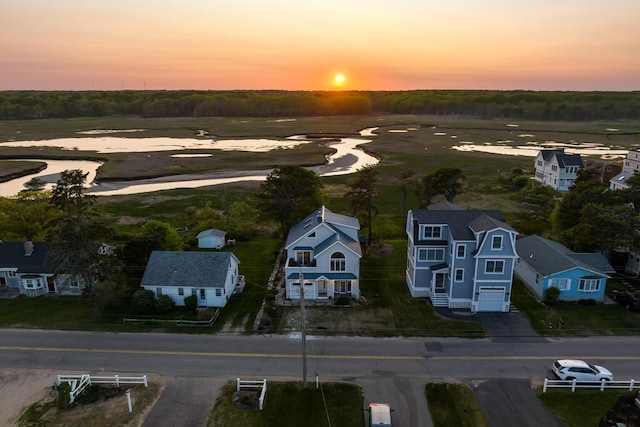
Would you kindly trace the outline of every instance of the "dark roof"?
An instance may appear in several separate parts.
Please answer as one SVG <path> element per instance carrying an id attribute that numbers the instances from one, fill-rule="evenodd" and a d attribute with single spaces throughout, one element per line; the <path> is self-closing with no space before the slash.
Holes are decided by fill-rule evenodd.
<path id="1" fill-rule="evenodd" d="M 614 270 L 603 256 L 597 253 L 575 253 L 561 244 L 536 235 L 532 235 L 516 240 L 516 249 L 519 257 L 536 271 L 543 276 L 547 276 L 579 267 L 604 275 Z"/>
<path id="2" fill-rule="evenodd" d="M 512 231 L 513 229 L 504 222 L 505 220 L 501 212 L 497 210 L 459 210 L 449 208 L 442 210 L 436 210 L 432 209 L 424 210 L 411 210 L 414 221 L 414 241 L 419 242 L 419 224 L 448 225 L 451 235 L 454 240 L 475 240 L 474 229 L 470 228 L 472 222 L 475 226 L 475 232 L 498 227 Z"/>
<path id="3" fill-rule="evenodd" d="M 359 222 L 357 218 L 333 213 L 327 207 L 322 206 L 293 227 L 291 229 L 287 237 L 287 241 L 285 247 L 289 248 L 291 244 L 307 234 L 322 224 L 330 228 L 333 232 L 332 236 L 319 243 L 313 248 L 316 252 L 320 252 L 336 242 L 340 242 L 351 249 L 352 251 L 361 256 L 362 252 L 361 246 L 359 240 L 350 237 L 342 231 L 339 227 L 345 227 L 360 230 Z"/>
<path id="4" fill-rule="evenodd" d="M 148 262 L 141 282 L 141 286 L 169 286 L 192 287 L 215 287 L 224 288 L 231 260 L 234 255 L 229 252 L 207 252 L 187 251 L 183 252 L 171 251 L 153 251 Z"/>
<path id="5" fill-rule="evenodd" d="M 0 268 L 16 268 L 18 273 L 23 274 L 54 274 L 53 266 L 47 262 L 46 255 L 52 244 L 41 242 L 33 242 L 33 250 L 30 255 L 25 255 L 25 242 L 0 242 Z"/>
<path id="6" fill-rule="evenodd" d="M 566 153 L 561 150 L 541 150 L 542 158 L 547 162 L 551 161 L 555 156 L 558 163 L 561 168 L 568 166 L 575 166 L 584 167 L 584 165 L 581 156 L 578 154 L 574 154 Z"/>
<path id="7" fill-rule="evenodd" d="M 357 218 L 334 213 L 325 207 L 323 206 L 313 212 L 293 227 L 291 228 L 287 237 L 286 247 L 303 236 L 311 230 L 315 228 L 320 224 L 324 223 L 328 225 L 334 224 L 339 226 L 348 227 L 358 230 L 360 229 L 359 222 Z"/>

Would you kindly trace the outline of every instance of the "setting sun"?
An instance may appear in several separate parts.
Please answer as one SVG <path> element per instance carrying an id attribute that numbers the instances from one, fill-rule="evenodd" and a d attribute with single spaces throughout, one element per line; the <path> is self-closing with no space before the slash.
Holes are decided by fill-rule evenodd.
<path id="1" fill-rule="evenodd" d="M 334 78 L 334 85 L 339 86 L 340 86 L 345 82 L 345 78 L 343 74 L 337 74 Z"/>

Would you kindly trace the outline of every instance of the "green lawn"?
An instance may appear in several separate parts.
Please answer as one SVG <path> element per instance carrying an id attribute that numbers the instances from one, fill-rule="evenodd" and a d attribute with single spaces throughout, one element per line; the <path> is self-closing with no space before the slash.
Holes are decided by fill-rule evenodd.
<path id="1" fill-rule="evenodd" d="M 309 383 L 308 389 L 303 389 L 301 383 L 293 382 L 268 382 L 265 403 L 263 410 L 251 409 L 242 409 L 232 404 L 232 397 L 235 391 L 236 382 L 230 382 L 225 386 L 217 399 L 208 421 L 207 427 L 306 427 L 310 426 L 317 427 L 325 426 L 364 427 L 364 401 L 361 389 L 355 385 L 344 383 L 323 383 L 319 389 L 315 389 L 315 383 Z"/>
<path id="2" fill-rule="evenodd" d="M 535 390 L 538 397 L 554 416 L 564 423 L 568 427 L 576 427 L 595 426 L 599 425 L 601 418 L 605 416 L 609 410 L 613 408 L 619 398 L 629 393 L 628 391 L 618 390 L 609 390 L 602 392 L 598 390 L 579 389 L 574 392 L 568 389 L 552 389 L 542 394 L 542 389 L 539 388 Z"/>
<path id="3" fill-rule="evenodd" d="M 579 336 L 602 335 L 640 335 L 640 314 L 627 311 L 618 304 L 607 304 L 583 305 L 576 303 L 560 303 L 548 305 L 542 303 L 532 296 L 531 292 L 519 280 L 515 279 L 513 284 L 512 295 L 512 303 L 521 311 L 527 315 L 533 328 L 539 333 L 546 336 Z M 561 318 L 564 323 L 560 324 Z"/>
<path id="4" fill-rule="evenodd" d="M 425 394 L 434 427 L 488 427 L 487 422 L 471 389 L 464 384 L 454 383 L 427 383 L 425 387 Z"/>

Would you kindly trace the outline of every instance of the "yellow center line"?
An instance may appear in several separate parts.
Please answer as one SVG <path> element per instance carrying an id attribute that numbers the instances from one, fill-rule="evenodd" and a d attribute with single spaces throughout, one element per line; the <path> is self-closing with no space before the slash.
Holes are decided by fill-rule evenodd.
<path id="1" fill-rule="evenodd" d="M 194 356 L 219 357 L 272 358 L 295 359 L 302 358 L 301 354 L 259 353 L 215 352 L 193 351 L 147 350 L 119 349 L 78 348 L 39 347 L 19 346 L 0 346 L 0 350 L 17 351 L 60 352 L 96 353 L 136 354 L 159 355 Z M 579 359 L 618 360 L 640 360 L 640 356 L 554 356 L 550 355 L 544 356 L 440 356 L 418 355 L 412 356 L 390 355 L 342 355 L 308 354 L 307 357 L 316 359 L 393 360 L 413 360 L 417 361 L 425 360 L 522 360 Z"/>

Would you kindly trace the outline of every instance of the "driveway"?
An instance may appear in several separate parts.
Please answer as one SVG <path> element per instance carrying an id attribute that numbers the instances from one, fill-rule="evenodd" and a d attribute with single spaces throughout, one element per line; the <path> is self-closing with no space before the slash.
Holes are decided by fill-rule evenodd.
<path id="1" fill-rule="evenodd" d="M 487 380 L 469 384 L 472 389 L 490 427 L 537 427 L 541 426 L 550 427 L 564 427 L 543 405 L 532 392 L 530 382 L 526 380 Z"/>
<path id="2" fill-rule="evenodd" d="M 206 427 L 210 413 L 225 381 L 219 379 L 205 378 L 175 378 L 167 380 L 164 391 L 144 421 L 142 427 L 170 426 L 175 427 Z"/>

